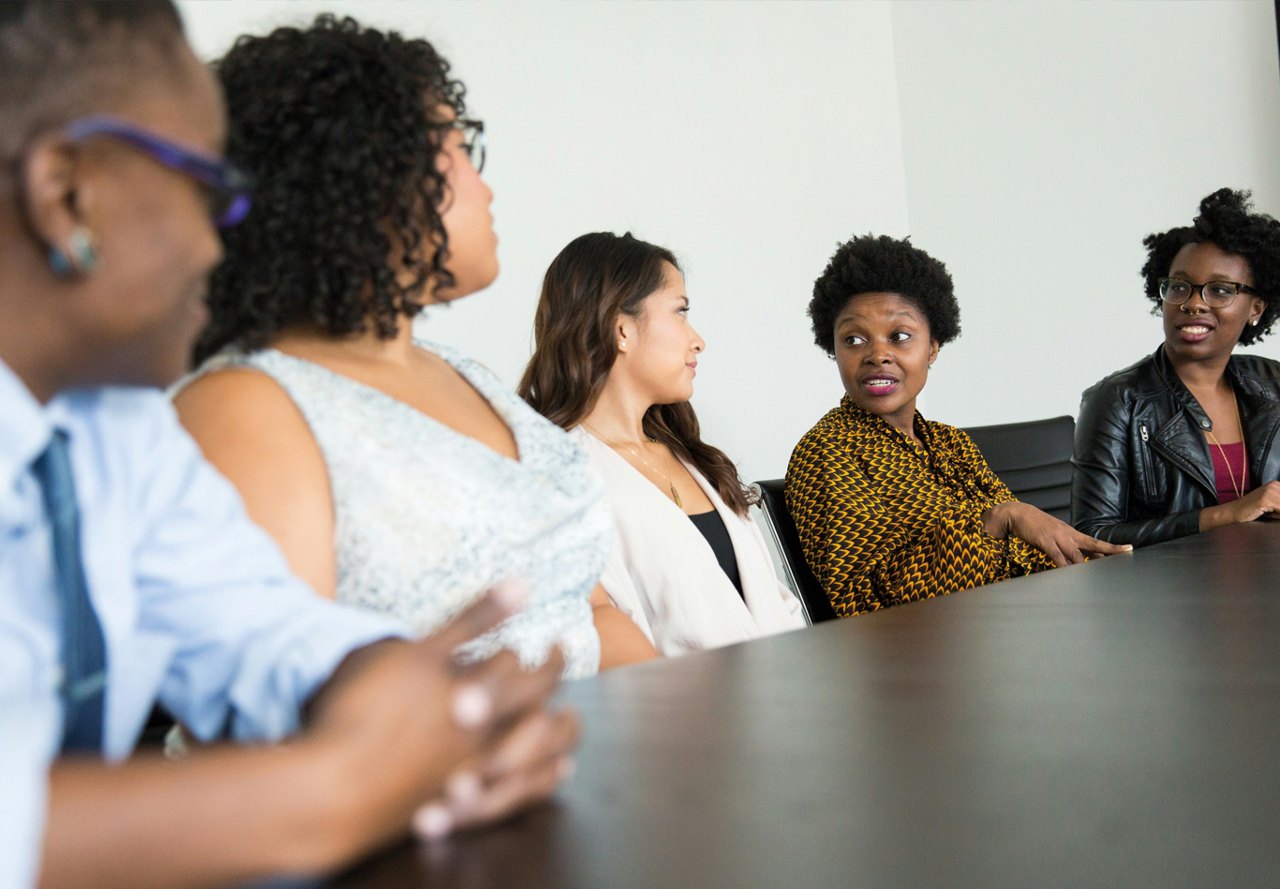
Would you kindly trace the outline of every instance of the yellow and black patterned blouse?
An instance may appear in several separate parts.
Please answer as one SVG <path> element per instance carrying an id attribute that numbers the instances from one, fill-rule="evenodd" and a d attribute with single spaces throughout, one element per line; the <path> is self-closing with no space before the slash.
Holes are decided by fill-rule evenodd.
<path id="1" fill-rule="evenodd" d="M 994 473 L 965 432 L 915 415 L 916 443 L 879 417 L 858 407 L 846 395 L 839 407 L 826 414 L 799 442 L 792 454 L 785 480 L 785 498 L 798 530 L 807 562 L 825 589 L 838 616 L 844 617 L 922 598 L 929 598 L 1054 567 L 1047 555 L 1018 538 L 995 539 L 985 532 L 981 516 L 987 508 L 1016 499 Z"/>

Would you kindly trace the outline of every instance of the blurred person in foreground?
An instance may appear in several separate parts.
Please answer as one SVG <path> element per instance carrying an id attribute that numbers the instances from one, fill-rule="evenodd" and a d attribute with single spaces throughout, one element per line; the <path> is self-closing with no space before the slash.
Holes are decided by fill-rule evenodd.
<path id="1" fill-rule="evenodd" d="M 520 593 L 509 586 L 488 595 L 429 641 L 407 642 L 394 621 L 318 600 L 289 570 L 271 540 L 249 521 L 234 490 L 202 459 L 159 390 L 180 375 L 204 316 L 205 278 L 222 256 L 215 224 L 233 225 L 247 210 L 247 179 L 221 158 L 225 121 L 219 87 L 185 42 L 176 9 L 164 0 L 124 3 L 32 1 L 0 4 L 0 482 L 0 770 L 7 790 L 0 814 L 0 885 L 169 887 L 221 884 L 277 872 L 330 870 L 416 827 L 428 836 L 498 818 L 554 791 L 577 735 L 576 716 L 546 709 L 562 663 L 554 654 L 540 671 L 522 671 L 511 654 L 459 665 L 453 649 L 518 611 Z M 156 700 L 201 739 L 290 740 L 273 748 L 214 745 L 179 764 L 130 753 Z"/>

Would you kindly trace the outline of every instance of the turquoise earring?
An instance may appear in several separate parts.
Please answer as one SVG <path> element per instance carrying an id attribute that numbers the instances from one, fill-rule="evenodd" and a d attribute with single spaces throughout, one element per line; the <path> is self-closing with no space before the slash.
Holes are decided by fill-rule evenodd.
<path id="1" fill-rule="evenodd" d="M 99 259 L 92 235 L 85 226 L 77 226 L 70 235 L 69 242 L 73 262 L 80 274 L 86 274 L 91 272 L 97 267 Z"/>
<path id="2" fill-rule="evenodd" d="M 54 274 L 60 277 L 69 277 L 72 273 L 72 265 L 66 254 L 62 250 L 55 246 L 50 246 L 48 250 L 48 262 Z"/>
<path id="3" fill-rule="evenodd" d="M 92 235 L 87 227 L 81 225 L 72 230 L 68 238 L 68 252 L 56 246 L 50 246 L 48 252 L 48 262 L 53 272 L 60 277 L 69 277 L 76 274 L 88 274 L 98 266 L 99 258 Z"/>

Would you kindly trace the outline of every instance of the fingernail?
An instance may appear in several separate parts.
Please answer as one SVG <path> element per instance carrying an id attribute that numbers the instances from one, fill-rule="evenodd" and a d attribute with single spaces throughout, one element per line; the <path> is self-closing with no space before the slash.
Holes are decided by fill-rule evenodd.
<path id="1" fill-rule="evenodd" d="M 494 601 L 509 612 L 515 612 L 522 608 L 528 596 L 528 586 L 524 581 L 518 578 L 507 578 L 494 585 L 491 595 Z"/>
<path id="2" fill-rule="evenodd" d="M 451 803 L 466 808 L 480 798 L 483 789 L 481 781 L 477 775 L 469 771 L 465 771 L 456 774 L 449 778 L 446 784 L 446 795 Z"/>
<path id="3" fill-rule="evenodd" d="M 492 701 L 488 693 L 476 685 L 466 685 L 456 691 L 453 698 L 452 709 L 454 719 L 458 726 L 465 729 L 476 729 L 487 723 L 492 713 Z"/>
<path id="4" fill-rule="evenodd" d="M 453 827 L 453 819 L 446 807 L 438 803 L 432 803 L 418 809 L 413 818 L 412 826 L 415 833 L 425 839 L 439 839 L 449 834 Z"/>
<path id="5" fill-rule="evenodd" d="M 564 757 L 559 762 L 557 766 L 557 779 L 560 781 L 566 781 L 573 777 L 576 773 L 576 761 L 571 757 Z"/>

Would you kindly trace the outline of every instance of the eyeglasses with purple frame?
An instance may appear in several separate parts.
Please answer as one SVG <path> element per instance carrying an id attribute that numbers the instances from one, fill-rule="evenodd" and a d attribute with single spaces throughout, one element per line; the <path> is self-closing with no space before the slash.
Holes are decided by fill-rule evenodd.
<path id="1" fill-rule="evenodd" d="M 218 228 L 229 228 L 242 221 L 250 210 L 252 178 L 226 160 L 184 147 L 124 121 L 106 116 L 88 116 L 71 121 L 65 128 L 65 135 L 74 142 L 99 135 L 115 139 L 146 154 L 157 162 L 202 184 L 209 190 L 213 218 Z"/>

